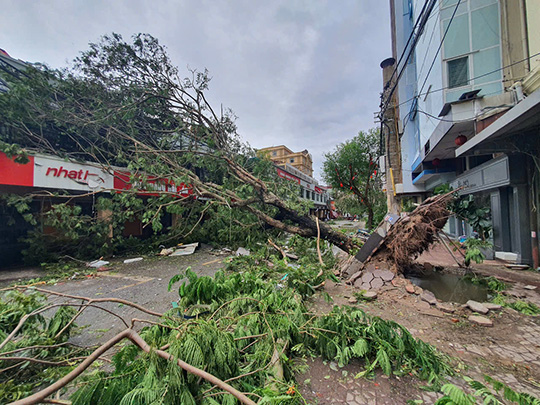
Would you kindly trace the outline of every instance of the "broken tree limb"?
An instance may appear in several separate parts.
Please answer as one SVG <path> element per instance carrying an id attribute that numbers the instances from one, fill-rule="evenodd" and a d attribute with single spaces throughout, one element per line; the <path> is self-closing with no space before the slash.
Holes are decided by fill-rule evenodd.
<path id="1" fill-rule="evenodd" d="M 444 239 L 442 237 L 440 232 L 439 234 L 439 239 L 443 244 L 446 249 L 453 258 L 456 263 L 457 263 L 458 267 L 463 267 L 463 264 L 459 262 Z"/>
<path id="2" fill-rule="evenodd" d="M 141 336 L 131 329 L 126 329 L 115 336 L 98 348 L 79 365 L 73 370 L 65 376 L 50 386 L 28 397 L 11 403 L 11 405 L 31 405 L 39 403 L 55 392 L 64 387 L 76 378 L 82 373 L 103 354 L 122 340 L 126 338 L 130 340 L 142 350 L 148 353 L 152 351 L 160 357 L 168 361 L 174 361 L 180 367 L 188 372 L 198 376 L 229 393 L 235 397 L 244 404 L 249 405 L 255 405 L 255 402 L 250 399 L 244 394 L 220 379 L 210 374 L 179 359 L 176 359 L 171 355 L 165 351 L 152 349 Z"/>
<path id="3" fill-rule="evenodd" d="M 458 251 L 463 258 L 465 259 L 465 255 L 461 249 L 461 248 L 456 242 L 452 240 L 448 234 L 443 230 L 439 231 L 445 236 L 450 244 L 454 247 L 454 251 Z"/>
<path id="4" fill-rule="evenodd" d="M 111 297 L 112 298 L 91 298 L 67 294 L 45 289 L 35 287 L 19 286 L 4 289 L 1 291 L 14 290 L 22 290 L 31 289 L 46 294 L 85 301 L 89 304 L 96 303 L 109 302 L 113 302 L 125 305 L 130 306 L 148 314 L 159 317 L 163 317 L 163 314 L 150 310 L 138 304 L 123 299 Z"/>
<path id="5" fill-rule="evenodd" d="M 287 256 L 285 252 L 284 252 L 282 248 L 281 248 L 277 245 L 270 239 L 268 239 L 268 243 L 275 249 L 277 250 L 282 254 L 285 264 L 287 264 Z"/>
<path id="6" fill-rule="evenodd" d="M 324 264 L 321 254 L 320 245 L 320 229 L 318 217 L 316 217 L 317 235 L 317 250 L 319 262 L 321 265 L 325 265 Z M 319 276 L 322 275 L 322 269 L 319 275 Z"/>

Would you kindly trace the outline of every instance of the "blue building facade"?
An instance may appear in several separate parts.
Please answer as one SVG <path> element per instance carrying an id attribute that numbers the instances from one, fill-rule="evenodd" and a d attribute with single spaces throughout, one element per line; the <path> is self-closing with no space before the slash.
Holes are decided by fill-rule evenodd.
<path id="1" fill-rule="evenodd" d="M 473 194 L 477 203 L 490 207 L 493 226 L 491 240 L 500 257 L 538 266 L 538 240 L 535 233 L 538 226 L 538 217 L 530 215 L 538 199 L 537 150 L 538 126 L 533 113 L 538 107 L 534 101 L 538 96 L 540 70 L 536 37 L 530 28 L 538 25 L 538 13 L 529 0 L 390 0 L 393 57 L 392 74 L 387 73 L 381 106 L 381 119 L 385 128 L 396 128 L 396 137 L 387 132 L 386 153 L 387 177 L 399 172 L 386 186 L 399 199 L 412 198 L 418 201 L 430 195 L 438 185 L 449 184 L 456 188 L 461 187 L 461 194 Z M 456 236 L 471 234 L 470 226 L 452 217 L 446 230 Z M 499 123 L 508 121 L 509 116 L 515 116 L 514 120 L 494 135 L 487 136 Z M 526 122 L 524 114 L 534 117 Z M 393 155 L 394 148 L 400 152 L 398 156 Z"/>

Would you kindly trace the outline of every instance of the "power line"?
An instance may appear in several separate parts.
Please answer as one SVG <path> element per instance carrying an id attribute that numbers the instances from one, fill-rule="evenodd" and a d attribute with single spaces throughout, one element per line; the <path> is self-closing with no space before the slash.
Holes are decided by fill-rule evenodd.
<path id="1" fill-rule="evenodd" d="M 425 2 L 421 13 L 418 18 L 410 37 L 404 50 L 405 51 L 409 42 L 412 37 L 413 39 L 406 60 L 408 60 L 412 54 L 424 29 L 428 19 L 437 1 L 438 0 L 426 0 L 426 4 Z M 406 68 L 406 63 L 400 71 L 396 80 L 396 81 L 388 95 L 385 104 L 383 100 L 381 103 L 381 110 L 380 114 L 381 118 L 383 117 L 385 112 L 387 109 L 393 94 L 397 86 L 402 75 Z M 390 80 L 391 81 L 394 75 L 398 68 L 399 62 L 395 69 Z M 418 26 L 418 30 L 415 34 L 414 28 Z M 401 57 L 400 61 L 403 59 Z"/>
<path id="2" fill-rule="evenodd" d="M 470 82 L 483 77 L 488 76 L 492 74 L 508 68 L 513 66 L 517 64 L 525 62 L 535 57 L 540 56 L 540 52 L 523 59 L 504 66 L 483 74 L 473 77 L 467 81 Z M 434 93 L 445 90 L 451 88 L 450 86 L 446 86 L 438 89 L 432 90 L 427 91 L 429 92 L 424 93 L 420 93 L 413 97 L 398 104 L 396 107 L 406 104 L 413 100 L 429 93 Z"/>
<path id="3" fill-rule="evenodd" d="M 430 0 L 426 0 L 417 20 L 415 24 L 412 29 L 408 39 L 405 45 L 398 61 L 395 67 L 389 80 L 388 79 L 388 83 L 390 83 L 394 77 L 401 63 L 411 41 L 414 37 L 416 29 L 419 23 L 420 23 L 421 17 L 425 11 L 426 7 Z"/>
<path id="4" fill-rule="evenodd" d="M 424 81 L 420 90 L 419 93 L 423 93 L 422 92 L 431 72 L 436 61 L 440 51 L 442 48 L 445 39 L 447 35 L 454 18 L 460 5 L 462 0 L 458 0 L 451 17 L 449 21 L 443 36 L 441 40 L 435 55 Z"/>

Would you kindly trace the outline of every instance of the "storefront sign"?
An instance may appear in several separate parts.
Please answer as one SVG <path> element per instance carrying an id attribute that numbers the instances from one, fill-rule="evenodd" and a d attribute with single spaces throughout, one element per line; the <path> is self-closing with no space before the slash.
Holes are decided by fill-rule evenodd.
<path id="1" fill-rule="evenodd" d="M 277 168 L 277 172 L 279 177 L 292 181 L 293 181 L 299 184 L 301 183 L 301 180 L 295 176 L 290 174 L 287 172 L 281 169 Z"/>
<path id="2" fill-rule="evenodd" d="M 68 162 L 50 157 L 34 156 L 34 177 L 33 186 L 38 187 L 58 189 L 86 191 L 93 191 L 113 188 L 113 176 L 109 173 L 97 167 L 87 164 L 83 164 Z"/>
<path id="3" fill-rule="evenodd" d="M 150 195 L 157 195 L 161 192 L 168 192 L 184 196 L 193 195 L 193 189 L 190 185 L 183 183 L 177 185 L 166 179 L 159 179 L 155 177 L 150 177 L 145 185 L 131 179 L 130 173 L 126 171 L 115 170 L 111 173 L 89 163 L 79 163 L 69 162 L 55 157 L 43 156 L 29 156 L 28 164 L 18 164 L 4 154 L 0 152 L 0 185 L 7 185 L 66 190 L 83 191 L 118 190 L 137 189 L 141 194 Z"/>

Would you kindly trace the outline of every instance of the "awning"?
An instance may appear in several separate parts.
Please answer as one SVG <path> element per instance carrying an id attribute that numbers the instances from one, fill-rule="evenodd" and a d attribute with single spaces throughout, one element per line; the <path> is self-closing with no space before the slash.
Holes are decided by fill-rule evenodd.
<path id="1" fill-rule="evenodd" d="M 540 125 L 540 89 L 534 92 L 511 109 L 504 115 L 497 120 L 488 127 L 480 132 L 475 136 L 460 147 L 456 149 L 455 156 L 458 157 L 466 154 L 480 147 L 485 143 L 507 136 L 522 132 Z"/>

